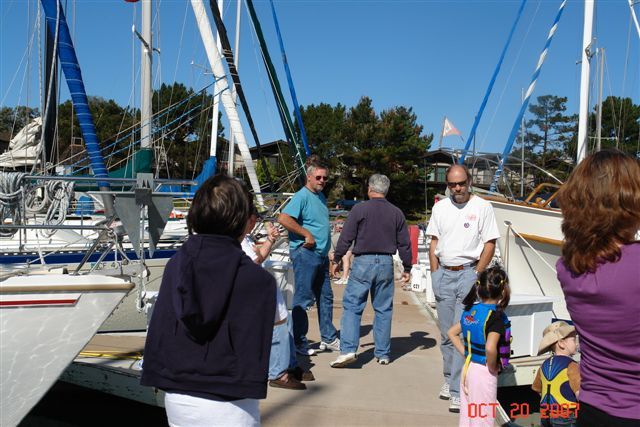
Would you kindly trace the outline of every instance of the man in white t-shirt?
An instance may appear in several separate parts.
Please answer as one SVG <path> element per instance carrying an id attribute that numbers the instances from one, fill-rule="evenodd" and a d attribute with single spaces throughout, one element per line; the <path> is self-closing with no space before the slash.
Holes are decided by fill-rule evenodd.
<path id="1" fill-rule="evenodd" d="M 450 400 L 449 412 L 459 412 L 460 402 L 460 374 L 464 361 L 461 355 L 456 351 L 447 335 L 449 328 L 459 320 L 463 309 L 462 301 L 470 291 L 478 276 L 490 263 L 495 251 L 495 245 L 499 232 L 492 207 L 489 202 L 470 193 L 471 178 L 467 168 L 462 165 L 453 165 L 447 170 L 446 179 L 451 196 L 438 202 L 434 205 L 426 233 L 431 236 L 430 253 L 429 252 L 433 292 L 436 298 L 436 306 L 441 334 L 441 350 L 443 358 L 443 371 L 445 381 L 440 392 L 440 399 Z"/>

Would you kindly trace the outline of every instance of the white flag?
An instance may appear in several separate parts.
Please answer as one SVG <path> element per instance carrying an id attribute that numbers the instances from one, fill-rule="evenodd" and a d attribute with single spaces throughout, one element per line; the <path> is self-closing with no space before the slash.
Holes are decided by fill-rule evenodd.
<path id="1" fill-rule="evenodd" d="M 445 117 L 443 127 L 442 137 L 453 135 L 461 135 L 461 133 L 458 129 L 454 127 L 452 123 Z"/>

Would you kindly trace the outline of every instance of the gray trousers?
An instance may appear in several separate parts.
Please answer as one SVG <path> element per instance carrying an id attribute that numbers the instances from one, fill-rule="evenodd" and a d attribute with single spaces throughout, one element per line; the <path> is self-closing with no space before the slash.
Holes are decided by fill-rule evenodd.
<path id="1" fill-rule="evenodd" d="M 431 274 L 433 291 L 436 299 L 436 306 L 441 336 L 440 348 L 443 356 L 443 371 L 445 382 L 449 384 L 451 396 L 460 397 L 460 375 L 464 360 L 463 356 L 456 350 L 447 334 L 449 329 L 460 320 L 463 309 L 462 301 L 467 295 L 477 279 L 474 267 L 466 267 L 459 271 L 451 271 L 441 267 Z"/>

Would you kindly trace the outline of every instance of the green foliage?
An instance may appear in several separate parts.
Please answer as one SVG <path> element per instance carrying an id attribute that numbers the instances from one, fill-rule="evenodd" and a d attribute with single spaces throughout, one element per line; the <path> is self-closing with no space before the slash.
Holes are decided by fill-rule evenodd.
<path id="1" fill-rule="evenodd" d="M 327 186 L 327 191 L 331 200 L 344 198 L 349 199 L 364 199 L 366 195 L 368 178 L 375 173 L 385 174 L 391 179 L 391 187 L 387 198 L 406 212 L 409 216 L 423 211 L 425 207 L 423 190 L 424 178 L 421 159 L 431 143 L 433 136 L 422 136 L 423 127 L 416 123 L 417 118 L 411 108 L 400 106 L 383 111 L 378 115 L 372 107 L 372 99 L 363 96 L 357 105 L 348 110 L 339 103 L 335 107 L 325 104 L 307 106 L 301 110 L 311 149 L 328 162 L 332 179 Z"/>
<path id="2" fill-rule="evenodd" d="M 615 147 L 630 154 L 635 156 L 640 150 L 640 106 L 633 103 L 631 98 L 622 98 L 613 96 L 609 96 L 602 102 L 602 130 L 601 134 L 602 144 L 602 148 L 609 147 Z M 596 117 L 597 111 L 594 107 L 594 112 L 590 114 L 589 120 L 590 138 L 590 149 L 595 144 L 596 130 Z"/>
<path id="3" fill-rule="evenodd" d="M 160 130 L 154 139 L 162 145 L 164 154 L 161 160 L 157 166 L 161 177 L 167 177 L 191 179 L 198 175 L 205 160 L 209 159 L 209 148 L 211 137 L 211 114 L 213 102 L 213 97 L 205 92 L 196 95 L 194 91 L 179 82 L 172 85 L 161 84 L 160 89 L 154 92 L 153 99 L 154 110 L 159 117 L 154 124 L 155 128 Z M 222 137 L 224 129 L 220 122 L 220 113 L 218 119 L 218 152 L 222 152 L 228 144 Z M 189 99 L 185 102 L 180 102 Z"/>
<path id="4" fill-rule="evenodd" d="M 256 174 L 260 183 L 267 183 L 267 177 L 264 165 L 266 164 L 271 178 L 273 181 L 275 186 L 279 191 L 290 192 L 296 192 L 299 188 L 299 183 L 291 180 L 293 179 L 292 172 L 294 169 L 294 163 L 293 158 L 288 151 L 283 154 L 282 158 L 275 159 L 273 158 L 266 158 L 264 163 L 258 160 L 255 164 Z"/>
<path id="5" fill-rule="evenodd" d="M 134 122 L 134 117 L 128 113 L 113 100 L 106 100 L 102 97 L 88 97 L 90 110 L 92 114 L 98 140 L 103 148 L 103 156 L 108 159 L 104 162 L 108 165 L 118 165 L 127 155 L 129 151 L 124 148 L 130 143 L 131 137 L 114 145 L 113 143 L 127 134 L 130 130 Z M 70 155 L 69 146 L 73 143 L 80 144 L 82 140 L 82 135 L 77 118 L 74 112 L 71 99 L 59 105 L 58 112 L 58 122 L 57 143 L 54 149 L 56 162 L 65 160 L 66 156 Z M 71 164 L 81 159 L 81 155 L 71 160 Z M 108 145 L 112 147 L 105 149 Z"/>
<path id="6" fill-rule="evenodd" d="M 0 132 L 9 132 L 12 138 L 16 134 L 33 119 L 40 116 L 39 110 L 24 106 L 17 106 L 13 108 L 9 107 L 4 107 L 0 108 Z"/>
<path id="7" fill-rule="evenodd" d="M 553 150 L 563 151 L 566 143 L 570 141 L 576 131 L 577 116 L 571 116 L 565 115 L 567 98 L 551 95 L 537 96 L 537 103 L 529 105 L 529 112 L 533 115 L 532 119 L 526 122 L 525 144 L 533 151 L 539 154 L 535 160 L 537 164 L 543 168 L 546 168 L 548 159 L 552 158 L 550 155 Z M 557 155 L 557 151 L 553 152 Z"/>
<path id="8" fill-rule="evenodd" d="M 524 142 L 524 159 L 532 164 L 549 172 L 561 180 L 565 180 L 573 167 L 575 156 L 570 156 L 569 149 L 577 134 L 577 115 L 565 115 L 567 98 L 550 95 L 545 95 L 537 98 L 537 102 L 530 105 L 528 110 L 534 117 L 525 123 Z M 534 167 L 525 167 L 525 187 L 530 190 L 541 182 L 549 182 L 553 181 L 547 174 Z M 518 133 L 516 146 L 512 152 L 512 156 L 519 158 L 522 150 L 522 133 Z M 520 174 L 520 166 L 513 163 L 508 166 Z"/>

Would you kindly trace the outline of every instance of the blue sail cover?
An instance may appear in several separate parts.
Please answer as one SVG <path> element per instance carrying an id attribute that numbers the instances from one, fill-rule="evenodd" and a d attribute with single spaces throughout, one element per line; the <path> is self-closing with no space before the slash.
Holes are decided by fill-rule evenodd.
<path id="1" fill-rule="evenodd" d="M 217 163 L 217 158 L 214 156 L 212 156 L 204 162 L 203 167 L 201 173 L 195 178 L 196 184 L 193 188 L 193 192 L 194 194 L 206 180 L 210 177 L 216 175 Z"/>
<path id="2" fill-rule="evenodd" d="M 193 180 L 197 183 L 193 186 L 171 185 L 162 185 L 159 190 L 160 192 L 182 193 L 182 197 L 192 198 L 203 183 L 209 178 L 215 175 L 217 170 L 217 160 L 216 156 L 212 156 L 205 161 L 201 173 Z"/>
<path id="3" fill-rule="evenodd" d="M 94 175 L 99 178 L 107 178 L 107 171 L 100 150 L 99 144 L 82 77 L 80 68 L 62 6 L 57 0 L 41 0 L 47 25 L 52 38 L 56 39 L 56 28 L 58 28 L 57 48 L 59 60 L 65 76 L 79 123 Z M 110 187 L 107 181 L 98 181 L 98 187 Z"/>

